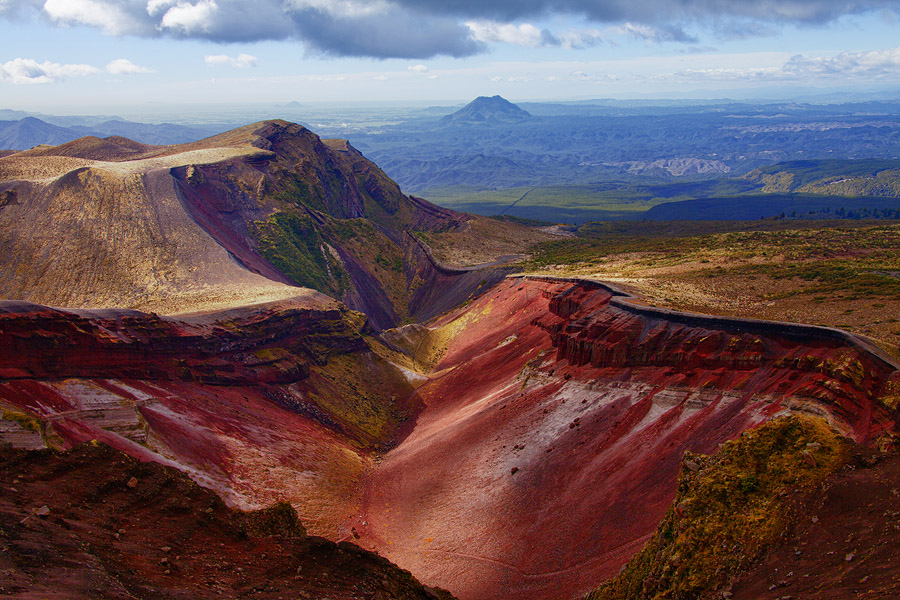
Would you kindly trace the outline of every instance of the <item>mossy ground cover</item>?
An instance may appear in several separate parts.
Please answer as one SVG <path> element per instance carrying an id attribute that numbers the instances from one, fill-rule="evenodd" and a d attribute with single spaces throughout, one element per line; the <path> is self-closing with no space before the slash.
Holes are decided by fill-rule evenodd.
<path id="1" fill-rule="evenodd" d="M 675 500 L 654 535 L 641 551 L 625 566 L 620 574 L 587 596 L 587 600 L 618 600 L 643 599 L 699 600 L 709 598 L 761 555 L 762 551 L 786 531 L 791 519 L 792 504 L 799 495 L 812 492 L 845 462 L 850 445 L 821 419 L 793 415 L 772 421 L 723 445 L 719 452 L 710 456 L 686 454 Z"/>
<path id="2" fill-rule="evenodd" d="M 335 244 L 353 255 L 365 267 L 366 271 L 372 274 L 378 279 L 400 318 L 404 320 L 408 317 L 409 287 L 405 272 L 405 250 L 389 238 L 367 219 L 331 220 L 327 226 L 328 236 L 333 239 Z"/>
<path id="3" fill-rule="evenodd" d="M 361 447 L 382 450 L 396 442 L 395 436 L 401 423 L 412 417 L 413 409 L 405 403 L 413 388 L 395 369 L 389 368 L 377 354 L 361 358 L 342 356 L 331 357 L 327 365 L 312 367 L 316 389 L 309 392 L 309 399 L 338 423 L 350 439 L 355 440 Z"/>
<path id="4" fill-rule="evenodd" d="M 592 219 L 623 218 L 642 212 L 660 203 L 692 198 L 686 195 L 679 195 L 669 198 L 657 195 L 652 188 L 638 187 L 616 182 L 606 182 L 602 184 L 587 185 L 533 186 L 486 190 L 462 186 L 430 189 L 420 193 L 428 200 L 449 208 L 489 216 L 506 214 L 527 218 L 543 218 L 553 222 L 582 222 Z"/>
<path id="5" fill-rule="evenodd" d="M 9 410 L 2 410 L 2 420 L 17 422 L 23 429 L 36 433 L 40 433 L 42 430 L 41 422 L 37 419 L 19 411 Z"/>
<path id="6" fill-rule="evenodd" d="M 264 221 L 258 221 L 253 224 L 254 233 L 259 245 L 260 253 L 277 268 L 299 285 L 319 290 L 339 298 L 349 284 L 349 277 L 339 262 L 331 256 L 320 233 L 309 216 L 294 211 L 277 213 Z"/>
<path id="7" fill-rule="evenodd" d="M 692 253 L 715 253 L 733 259 L 783 254 L 785 259 L 796 260 L 830 258 L 857 249 L 882 250 L 881 256 L 887 257 L 900 246 L 900 229 L 895 222 L 872 222 L 777 220 L 768 219 L 755 222 L 728 221 L 626 222 L 595 222 L 579 227 L 577 237 L 545 243 L 537 248 L 530 266 L 595 262 L 607 256 L 630 252 L 654 253 L 664 257 L 675 257 L 685 261 L 693 259 Z"/>

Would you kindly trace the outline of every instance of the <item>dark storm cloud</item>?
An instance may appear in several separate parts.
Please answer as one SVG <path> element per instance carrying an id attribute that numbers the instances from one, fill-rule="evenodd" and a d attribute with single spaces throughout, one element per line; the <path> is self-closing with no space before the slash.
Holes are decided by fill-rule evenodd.
<path id="1" fill-rule="evenodd" d="M 886 8 L 897 10 L 900 4 L 895 0 L 679 0 L 491 0 L 396 0 L 398 5 L 435 14 L 513 20 L 555 13 L 579 14 L 600 22 L 632 21 L 657 24 L 662 21 L 673 19 L 700 20 L 737 17 L 765 21 L 823 23 L 841 16 Z"/>
<path id="2" fill-rule="evenodd" d="M 384 14 L 362 15 L 334 15 L 319 9 L 307 9 L 291 15 L 299 36 L 312 50 L 331 55 L 340 56 L 391 58 L 428 58 L 438 54 L 460 57 L 472 55 L 486 50 L 484 44 L 473 39 L 469 29 L 455 20 L 447 18 L 423 18 L 393 11 Z"/>
<path id="3" fill-rule="evenodd" d="M 339 56 L 363 56 L 379 58 L 426 58 L 438 55 L 461 57 L 485 51 L 487 44 L 498 40 L 479 38 L 466 21 L 486 20 L 508 24 L 556 14 L 578 15 L 652 42 L 694 43 L 697 39 L 685 30 L 702 26 L 727 37 L 752 36 L 783 23 L 820 24 L 844 15 L 882 9 L 898 11 L 900 0 L 435 0 L 0 0 L 0 15 L 13 19 L 36 15 L 54 24 L 93 26 L 111 34 L 210 40 L 216 42 L 245 42 L 267 40 L 298 40 L 311 52 Z M 543 30 L 540 45 L 588 46 L 564 40 L 562 33 Z"/>

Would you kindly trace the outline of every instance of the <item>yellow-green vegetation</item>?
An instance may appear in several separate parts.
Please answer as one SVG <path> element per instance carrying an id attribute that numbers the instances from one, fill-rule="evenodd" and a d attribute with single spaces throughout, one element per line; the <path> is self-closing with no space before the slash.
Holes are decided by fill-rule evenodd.
<path id="1" fill-rule="evenodd" d="M 305 155 L 287 168 L 275 169 L 276 173 L 277 189 L 270 192 L 270 197 L 274 200 L 294 206 L 307 207 L 313 210 L 343 216 L 341 202 L 344 196 L 342 187 L 345 175 L 337 164 L 312 144 Z"/>
<path id="2" fill-rule="evenodd" d="M 900 381 L 889 381 L 885 386 L 879 399 L 879 401 L 882 405 L 891 410 L 896 410 L 900 405 Z"/>
<path id="3" fill-rule="evenodd" d="M 407 282 L 404 270 L 404 249 L 381 232 L 369 219 L 354 219 L 330 220 L 327 226 L 328 233 L 343 250 L 353 255 L 365 267 L 367 271 L 375 276 L 388 296 L 394 309 L 402 321 L 407 319 L 410 287 Z"/>
<path id="4" fill-rule="evenodd" d="M 482 214 L 501 214 L 515 206 L 517 215 L 523 211 L 537 214 L 549 207 L 553 209 L 548 214 L 566 216 L 583 220 L 587 217 L 597 218 L 618 217 L 644 211 L 660 203 L 691 198 L 691 196 L 658 197 L 649 189 L 605 183 L 594 185 L 532 186 L 489 190 L 471 189 L 461 186 L 430 189 L 423 193 L 427 199 L 442 206 L 458 210 L 469 210 Z"/>
<path id="5" fill-rule="evenodd" d="M 404 257 L 402 249 L 383 234 L 378 231 L 373 223 L 366 219 L 360 218 L 356 219 L 334 220 L 329 223 L 329 230 L 347 247 L 358 251 L 367 262 L 372 262 L 383 271 L 390 271 L 396 274 L 403 275 Z"/>
<path id="6" fill-rule="evenodd" d="M 266 362 L 275 362 L 281 360 L 294 358 L 292 354 L 283 348 L 262 348 L 254 352 L 253 355 L 261 361 Z"/>
<path id="7" fill-rule="evenodd" d="M 358 441 L 362 446 L 382 449 L 389 446 L 399 423 L 410 416 L 403 404 L 413 389 L 403 376 L 374 354 L 352 356 L 342 355 L 330 357 L 326 366 L 312 366 L 312 371 L 322 384 L 317 386 L 315 392 L 310 392 L 309 399 L 339 424 L 350 438 Z"/>
<path id="8" fill-rule="evenodd" d="M 40 433 L 42 429 L 40 421 L 36 418 L 21 412 L 12 410 L 3 410 L 2 415 L 3 420 L 16 422 L 24 429 L 36 433 Z"/>
<path id="9" fill-rule="evenodd" d="M 312 288 L 339 298 L 349 284 L 349 277 L 340 262 L 331 255 L 311 218 L 306 215 L 292 211 L 276 213 L 266 220 L 254 222 L 253 232 L 259 243 L 260 253 L 276 267 L 299 285 Z"/>
<path id="10" fill-rule="evenodd" d="M 368 337 L 367 340 L 371 349 L 378 357 L 399 367 L 415 373 L 424 374 L 428 370 L 417 362 L 414 358 L 385 345 L 379 339 Z"/>
<path id="11" fill-rule="evenodd" d="M 794 178 L 794 174 L 787 172 L 777 172 L 779 173 L 766 174 L 760 175 L 759 180 L 763 185 L 762 190 L 765 193 L 771 193 L 791 191 Z"/>
<path id="12" fill-rule="evenodd" d="M 790 525 L 792 497 L 812 491 L 845 462 L 849 449 L 849 443 L 820 419 L 793 415 L 774 420 L 722 446 L 719 452 L 710 456 L 686 453 L 675 500 L 652 538 L 618 575 L 587 596 L 585 600 L 625 600 L 634 599 L 701 600 L 710 597 L 758 557 Z"/>
<path id="13" fill-rule="evenodd" d="M 469 266 L 492 262 L 503 256 L 526 255 L 537 244 L 554 239 L 559 239 L 559 235 L 534 226 L 527 226 L 519 222 L 521 220 L 473 217 L 461 228 L 440 232 L 414 232 L 416 236 L 430 248 L 435 258 L 443 264 L 450 266 Z"/>
<path id="14" fill-rule="evenodd" d="M 580 227 L 578 237 L 545 243 L 537 248 L 530 266 L 538 267 L 556 264 L 599 263 L 606 257 L 617 254 L 638 252 L 647 253 L 648 266 L 661 261 L 687 262 L 704 259 L 735 260 L 755 258 L 769 259 L 764 262 L 785 263 L 834 259 L 841 256 L 860 258 L 853 251 L 864 253 L 866 259 L 879 259 L 886 262 L 872 262 L 865 267 L 892 268 L 900 264 L 896 251 L 900 246 L 900 226 L 896 223 L 829 221 L 769 221 L 754 222 L 615 222 L 593 223 Z"/>
<path id="15" fill-rule="evenodd" d="M 900 164 L 897 160 L 871 159 L 852 160 L 836 159 L 816 159 L 784 162 L 757 169 L 745 175 L 742 179 L 763 185 L 762 192 L 806 192 L 836 196 L 900 196 L 900 187 L 898 177 Z"/>
<path id="16" fill-rule="evenodd" d="M 801 187 L 798 191 L 824 195 L 851 196 L 882 196 L 895 197 L 900 196 L 900 170 L 892 169 L 887 169 L 874 174 L 854 177 L 837 176 Z"/>

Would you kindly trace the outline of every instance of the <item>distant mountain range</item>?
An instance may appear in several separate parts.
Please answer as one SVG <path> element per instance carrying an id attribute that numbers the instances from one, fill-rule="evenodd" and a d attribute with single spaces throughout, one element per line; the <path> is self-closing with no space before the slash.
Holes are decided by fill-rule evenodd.
<path id="1" fill-rule="evenodd" d="M 38 145 L 59 145 L 86 136 L 104 137 L 115 136 L 126 137 L 142 143 L 156 145 L 169 145 L 190 142 L 219 133 L 223 130 L 223 126 L 186 126 L 167 123 L 157 124 L 140 123 L 122 120 L 110 120 L 88 125 L 77 125 L 63 126 L 51 123 L 32 116 L 27 116 L 15 119 L 0 121 L 0 150 L 25 150 Z M 0 111 L 0 116 L 10 116 L 19 117 L 19 111 Z M 74 122 L 84 122 L 84 119 L 73 119 Z"/>
<path id="2" fill-rule="evenodd" d="M 536 186 L 591 185 L 601 183 L 658 184 L 686 179 L 715 179 L 722 175 L 737 176 L 781 162 L 798 160 L 855 159 L 900 160 L 900 102 L 872 102 L 837 105 L 753 104 L 727 101 L 717 104 L 631 104 L 608 101 L 568 104 L 530 103 L 521 107 L 496 96 L 478 98 L 461 109 L 446 108 L 443 117 L 431 111 L 425 116 L 366 132 L 340 133 L 385 170 L 404 190 L 430 198 L 446 197 L 446 189 L 455 186 L 477 187 L 484 191 Z"/>

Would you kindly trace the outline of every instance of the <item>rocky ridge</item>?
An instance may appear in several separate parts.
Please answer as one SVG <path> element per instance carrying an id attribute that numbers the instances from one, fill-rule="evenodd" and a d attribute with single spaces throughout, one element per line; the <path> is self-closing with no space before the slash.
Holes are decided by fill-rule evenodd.
<path id="1" fill-rule="evenodd" d="M 299 125 L 268 120 L 193 143 L 174 146 L 148 146 L 117 137 L 83 138 L 55 147 L 41 147 L 0 158 L 0 248 L 8 258 L 0 268 L 0 282 L 6 298 L 48 305 L 79 308 L 134 308 L 167 314 L 224 308 L 307 295 L 298 286 L 319 290 L 366 314 L 376 330 L 395 326 L 419 314 L 436 314 L 436 309 L 413 299 L 415 289 L 432 284 L 431 265 L 407 232 L 441 230 L 460 226 L 468 217 L 403 194 L 395 183 L 344 140 L 323 140 Z M 456 285 L 453 299 L 458 303 L 476 291 L 477 285 Z"/>
<path id="2" fill-rule="evenodd" d="M 540 278 L 511 278 L 496 284 L 465 306 L 374 339 L 365 335 L 364 317 L 327 303 L 316 310 L 291 303 L 177 318 L 122 311 L 64 311 L 14 303 L 5 305 L 0 332 L 5 338 L 2 377 L 3 439 L 24 447 L 65 447 L 98 439 L 137 457 L 178 467 L 237 507 L 257 508 L 288 499 L 312 532 L 336 539 L 351 539 L 463 598 L 574 596 L 616 572 L 646 540 L 671 504 L 684 451 L 711 453 L 722 443 L 777 416 L 792 413 L 814 414 L 857 442 L 890 448 L 896 435 L 897 367 L 865 345 L 820 328 L 782 329 L 773 325 L 692 315 L 644 307 L 601 283 Z"/>

